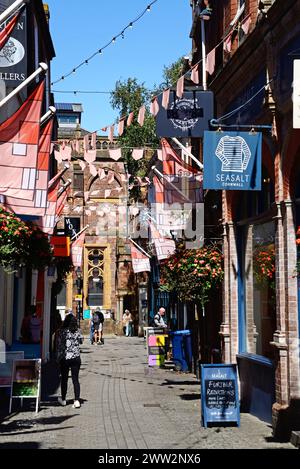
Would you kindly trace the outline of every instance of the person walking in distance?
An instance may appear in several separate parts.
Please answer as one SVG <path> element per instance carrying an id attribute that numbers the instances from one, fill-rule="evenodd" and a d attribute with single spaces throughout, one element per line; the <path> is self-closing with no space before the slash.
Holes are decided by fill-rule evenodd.
<path id="1" fill-rule="evenodd" d="M 103 330 L 104 316 L 100 309 L 96 309 L 92 314 L 92 320 L 94 331 L 94 341 L 96 344 L 101 345 L 104 343 L 103 338 Z"/>
<path id="2" fill-rule="evenodd" d="M 154 317 L 154 323 L 155 327 L 167 328 L 168 327 L 164 319 L 165 313 L 165 308 L 161 307 L 158 312 Z"/>
<path id="3" fill-rule="evenodd" d="M 81 408 L 80 399 L 80 395 L 79 372 L 81 364 L 80 353 L 80 345 L 83 341 L 83 337 L 79 329 L 78 330 L 77 319 L 72 314 L 68 314 L 65 319 L 62 326 L 58 332 L 57 337 L 56 351 L 57 357 L 57 361 L 59 365 L 61 374 L 61 397 L 58 398 L 58 402 L 63 406 L 67 404 L 66 399 L 68 384 L 69 369 L 71 373 L 74 390 L 74 399 L 73 408 Z"/>

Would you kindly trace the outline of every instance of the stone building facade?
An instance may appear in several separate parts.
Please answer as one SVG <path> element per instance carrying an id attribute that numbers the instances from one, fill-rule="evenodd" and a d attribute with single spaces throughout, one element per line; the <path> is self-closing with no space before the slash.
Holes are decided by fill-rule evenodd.
<path id="1" fill-rule="evenodd" d="M 293 62 L 300 50 L 300 0 L 274 1 L 229 0 L 228 1 L 192 2 L 193 12 L 193 64 L 201 60 L 201 33 L 199 9 L 209 5 L 212 9 L 211 17 L 205 24 L 207 53 L 217 46 L 215 71 L 208 81 L 208 88 L 215 93 L 216 119 L 233 111 L 237 111 L 221 123 L 235 126 L 230 130 L 236 130 L 239 125 L 259 125 L 271 125 L 273 130 L 263 129 L 263 147 L 262 190 L 258 192 L 222 191 L 223 244 L 225 272 L 223 302 L 223 319 L 220 332 L 224 362 L 238 363 L 239 371 L 242 409 L 273 423 L 274 435 L 288 440 L 292 430 L 300 429 L 300 368 L 299 359 L 300 317 L 299 282 L 296 270 L 297 258 L 296 232 L 300 223 L 299 197 L 300 169 L 299 165 L 300 131 L 293 128 Z M 259 281 L 257 274 L 257 262 L 265 251 L 276 270 L 273 281 L 264 283 Z M 232 30 L 232 48 L 230 52 L 224 50 L 222 41 L 227 37 Z M 250 28 L 246 35 L 242 27 L 246 18 L 250 18 Z"/>

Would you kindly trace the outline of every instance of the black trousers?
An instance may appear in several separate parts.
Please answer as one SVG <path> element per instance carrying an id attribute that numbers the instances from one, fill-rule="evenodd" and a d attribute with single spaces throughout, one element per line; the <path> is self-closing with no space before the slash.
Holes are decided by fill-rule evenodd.
<path id="1" fill-rule="evenodd" d="M 63 360 L 60 362 L 61 378 L 61 396 L 64 401 L 67 393 L 68 383 L 68 379 L 69 371 L 71 368 L 71 373 L 74 390 L 74 394 L 75 400 L 79 400 L 80 398 L 79 369 L 80 371 L 81 362 L 80 358 L 75 358 L 77 359 Z"/>

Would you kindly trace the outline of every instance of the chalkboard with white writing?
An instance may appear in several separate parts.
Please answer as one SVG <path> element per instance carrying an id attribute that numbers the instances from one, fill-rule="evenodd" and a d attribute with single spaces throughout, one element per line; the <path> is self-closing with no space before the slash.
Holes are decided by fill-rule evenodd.
<path id="1" fill-rule="evenodd" d="M 236 365 L 228 364 L 215 364 L 213 365 L 201 365 L 201 393 L 202 415 L 202 421 L 204 426 L 207 427 L 209 423 L 225 423 L 234 422 L 239 426 L 240 421 L 239 400 L 238 395 L 237 378 Z"/>

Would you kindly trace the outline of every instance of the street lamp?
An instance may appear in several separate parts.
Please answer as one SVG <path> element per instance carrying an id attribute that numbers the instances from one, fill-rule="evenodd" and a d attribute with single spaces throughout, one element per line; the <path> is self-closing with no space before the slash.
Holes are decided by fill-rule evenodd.
<path id="1" fill-rule="evenodd" d="M 81 295 L 80 296 L 78 299 L 76 306 L 76 311 L 77 315 L 78 327 L 80 328 L 81 311 L 82 297 L 82 288 L 83 284 L 82 277 L 82 271 L 80 267 L 77 267 L 76 272 L 77 280 L 76 278 L 77 295 Z"/>
<path id="2" fill-rule="evenodd" d="M 202 51 L 202 78 L 203 90 L 206 91 L 207 89 L 206 68 L 206 56 L 205 35 L 205 26 L 204 22 L 210 20 L 211 15 L 212 13 L 212 9 L 208 6 L 199 13 L 199 17 L 201 21 L 201 31 Z"/>

